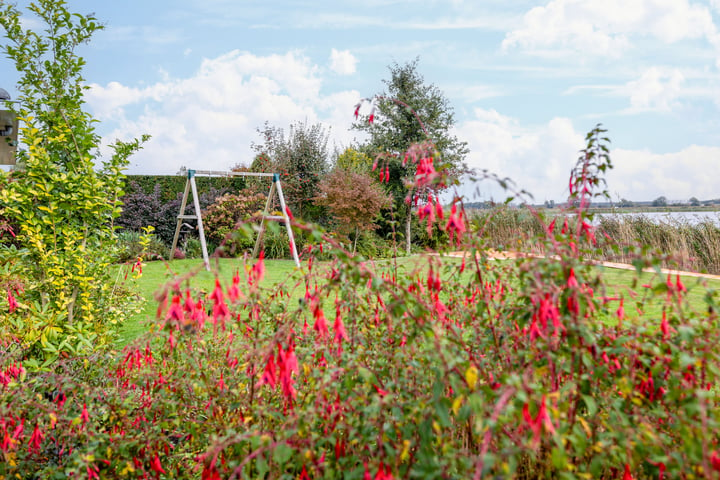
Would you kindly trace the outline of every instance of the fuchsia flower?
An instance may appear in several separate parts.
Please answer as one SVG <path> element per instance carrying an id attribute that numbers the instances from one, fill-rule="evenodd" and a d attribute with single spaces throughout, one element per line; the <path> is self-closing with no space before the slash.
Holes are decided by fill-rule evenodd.
<path id="1" fill-rule="evenodd" d="M 377 394 L 382 398 L 386 396 L 388 393 L 389 392 L 379 387 L 378 385 L 374 384 L 373 385 L 374 389 L 375 389 Z"/>
<path id="2" fill-rule="evenodd" d="M 629 464 L 626 463 L 624 469 L 624 471 L 623 480 L 633 480 L 634 476 L 633 478 L 632 473 L 631 475 Z"/>
<path id="3" fill-rule="evenodd" d="M 466 227 L 464 222 L 462 218 L 462 214 L 458 214 L 457 209 L 457 204 L 453 203 L 451 210 L 451 213 L 446 224 L 445 229 L 448 233 L 450 238 L 450 242 L 452 243 L 456 237 L 458 244 L 460 241 L 460 236 L 466 231 Z"/>
<path id="4" fill-rule="evenodd" d="M 278 344 L 277 364 L 279 369 L 279 378 L 282 392 L 286 399 L 291 400 L 296 398 L 296 391 L 294 387 L 294 381 L 292 375 L 299 371 L 299 367 L 296 355 L 295 355 L 293 342 L 288 345 L 287 350 L 283 350 L 281 345 Z"/>
<path id="5" fill-rule="evenodd" d="M 81 413 L 81 418 L 80 416 L 83 425 L 85 425 L 89 420 L 89 414 L 85 402 L 83 405 L 83 409 Z"/>
<path id="6" fill-rule="evenodd" d="M 718 454 L 718 452 L 714 450 L 711 454 L 710 461 L 712 467 L 715 471 L 720 472 L 720 454 Z"/>
<path id="7" fill-rule="evenodd" d="M 624 300 L 622 297 L 620 300 L 620 304 L 616 312 L 618 319 L 621 323 L 625 317 L 624 304 Z"/>
<path id="8" fill-rule="evenodd" d="M 294 387 L 294 382 L 293 375 L 299 371 L 299 366 L 292 341 L 284 351 L 282 347 L 279 343 L 278 346 L 277 358 L 271 353 L 268 357 L 264 372 L 257 386 L 268 385 L 274 389 L 279 381 L 284 396 L 289 400 L 295 399 L 296 395 L 296 391 Z"/>
<path id="9" fill-rule="evenodd" d="M 680 276 L 681 275 L 677 274 L 676 279 L 676 287 L 679 292 L 685 293 L 687 292 L 687 288 L 684 285 L 680 278 Z"/>
<path id="10" fill-rule="evenodd" d="M 253 266 L 250 272 L 249 279 L 251 285 L 258 285 L 264 278 L 265 273 L 264 256 L 264 250 L 261 250 L 258 257 L 258 261 Z"/>
<path id="11" fill-rule="evenodd" d="M 581 225 L 582 231 L 587 237 L 591 242 L 594 246 L 596 243 L 596 238 L 594 234 L 594 227 L 593 227 L 589 224 L 587 222 L 583 221 Z"/>
<path id="12" fill-rule="evenodd" d="M 32 453 L 38 453 L 40 450 L 40 446 L 44 438 L 44 434 L 41 431 L 38 425 L 36 424 L 30 439 L 29 442 L 29 446 L 28 450 Z"/>
<path id="13" fill-rule="evenodd" d="M 387 466 L 382 462 L 381 462 L 377 472 L 373 480 L 393 480 L 393 476 L 389 465 Z"/>
<path id="14" fill-rule="evenodd" d="M 342 317 L 339 305 L 336 305 L 336 314 L 335 321 L 333 327 L 335 334 L 334 341 L 340 345 L 343 340 L 348 341 L 348 335 L 346 331 L 345 327 L 342 321 Z"/>
<path id="15" fill-rule="evenodd" d="M 299 479 L 300 480 L 309 480 L 309 476 L 305 465 L 303 465 Z M 357 114 L 356 112 L 356 116 L 357 118 Z"/>
<path id="16" fill-rule="evenodd" d="M 579 286 L 578 282 L 576 278 L 575 273 L 573 268 L 571 268 L 570 271 L 567 282 L 567 287 L 570 288 L 578 288 Z"/>
<path id="17" fill-rule="evenodd" d="M 272 388 L 275 388 L 277 381 L 277 371 L 274 356 L 270 354 L 267 361 L 263 374 L 257 386 L 268 385 Z"/>
<path id="18" fill-rule="evenodd" d="M 9 308 L 9 313 L 14 313 L 18 306 L 18 304 L 10 288 L 7 291 L 7 297 Z"/>
<path id="19" fill-rule="evenodd" d="M 182 299 L 180 295 L 174 295 L 172 300 L 171 305 L 166 315 L 166 320 L 171 320 L 175 321 L 177 325 L 183 325 L 185 322 L 185 316 L 183 307 L 180 303 Z"/>
<path id="20" fill-rule="evenodd" d="M 546 433 L 555 434 L 555 429 L 549 416 L 546 404 L 546 396 L 543 395 L 535 418 L 532 417 L 529 408 L 529 404 L 525 404 L 522 411 L 523 417 L 525 421 L 529 426 L 533 433 L 533 442 L 536 446 L 539 442 L 541 433 L 544 429 Z"/>
<path id="21" fill-rule="evenodd" d="M 672 333 L 676 333 L 675 329 L 671 327 L 667 319 L 667 315 L 665 310 L 663 310 L 661 324 L 660 326 L 662 334 L 664 339 L 667 339 L 670 334 Z"/>
<path id="22" fill-rule="evenodd" d="M 167 473 L 163 468 L 160 461 L 159 456 L 160 455 L 156 454 L 155 455 L 151 461 L 151 469 L 158 474 L 165 473 Z"/>
<path id="23" fill-rule="evenodd" d="M 243 295 L 239 288 L 240 278 L 237 269 L 233 277 L 231 286 L 228 289 L 228 296 L 233 303 L 238 301 Z"/>

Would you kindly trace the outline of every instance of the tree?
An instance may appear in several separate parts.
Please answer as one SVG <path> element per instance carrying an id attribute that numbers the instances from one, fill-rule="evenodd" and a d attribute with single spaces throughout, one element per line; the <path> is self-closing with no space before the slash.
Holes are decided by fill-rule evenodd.
<path id="1" fill-rule="evenodd" d="M 46 26 L 41 33 L 26 29 L 19 10 L 14 5 L 0 4 L 0 21 L 8 41 L 1 47 L 20 73 L 18 104 L 8 105 L 23 122 L 21 147 L 17 152 L 20 169 L 11 173 L 5 187 L 0 192 L 0 215 L 18 227 L 17 238 L 20 248 L 15 252 L 0 251 L 0 265 L 5 255 L 14 257 L 4 265 L 22 280 L 21 307 L 13 314 L 23 319 L 2 324 L 23 326 L 9 333 L 21 339 L 29 354 L 51 359 L 64 349 L 74 353 L 88 350 L 109 340 L 113 325 L 122 318 L 122 310 L 117 308 L 109 268 L 113 243 L 113 221 L 121 210 L 120 198 L 124 184 L 123 169 L 128 165 L 128 158 L 148 138 L 112 144 L 114 155 L 102 162 L 98 157 L 99 138 L 94 129 L 94 119 L 83 110 L 86 86 L 81 72 L 85 62 L 75 51 L 79 46 L 88 42 L 94 33 L 103 28 L 94 16 L 69 13 L 63 0 L 39 0 L 27 6 Z"/>
<path id="2" fill-rule="evenodd" d="M 405 222 L 406 250 L 410 253 L 412 208 L 415 199 L 425 193 L 406 185 L 412 185 L 416 167 L 410 163 L 404 163 L 405 156 L 412 146 L 429 142 L 429 148 L 435 151 L 435 169 L 444 170 L 449 182 L 455 181 L 468 170 L 463 161 L 468 151 L 467 144 L 449 133 L 454 123 L 453 111 L 443 93 L 434 84 L 426 84 L 418 69 L 419 58 L 402 65 L 395 63 L 389 66 L 390 80 L 382 80 L 388 89 L 375 97 L 373 111 L 354 124 L 353 128 L 369 133 L 370 137 L 367 148 L 374 156 L 383 155 L 382 165 L 387 169 L 387 189 L 392 194 L 399 219 Z"/>
<path id="3" fill-rule="evenodd" d="M 657 207 L 663 207 L 667 206 L 667 200 L 665 196 L 661 196 L 652 201 L 652 206 Z"/>
<path id="4" fill-rule="evenodd" d="M 335 163 L 335 167 L 346 171 L 350 171 L 358 173 L 370 173 L 372 168 L 373 162 L 371 157 L 357 148 L 350 147 L 345 149 L 342 153 L 338 155 Z"/>
<path id="5" fill-rule="evenodd" d="M 309 221 L 317 221 L 321 213 L 313 209 L 313 198 L 318 194 L 318 183 L 329 169 L 328 134 L 321 124 L 309 125 L 305 122 L 297 122 L 291 126 L 287 139 L 283 129 L 266 125 L 257 131 L 264 139 L 263 144 L 253 144 L 254 150 L 258 153 L 250 169 L 281 174 L 282 187 L 288 204 L 294 215 Z"/>
<path id="6" fill-rule="evenodd" d="M 690 207 L 691 206 L 696 207 L 701 205 L 701 202 L 695 197 L 691 197 L 689 200 Z"/>
<path id="7" fill-rule="evenodd" d="M 315 199 L 315 203 L 328 208 L 335 218 L 337 224 L 336 227 L 339 233 L 348 234 L 353 233 L 354 240 L 352 253 L 355 253 L 361 230 L 375 230 L 374 220 L 382 209 L 388 207 L 392 200 L 379 184 L 366 174 L 336 168 L 324 179 L 320 182 L 319 189 L 320 193 Z"/>

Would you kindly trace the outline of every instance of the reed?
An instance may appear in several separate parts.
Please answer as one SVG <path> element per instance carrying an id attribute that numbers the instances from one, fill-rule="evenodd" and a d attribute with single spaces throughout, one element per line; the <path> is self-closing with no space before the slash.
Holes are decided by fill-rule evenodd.
<path id="1" fill-rule="evenodd" d="M 698 223 L 692 223 L 685 219 L 668 217 L 659 222 L 642 215 L 627 216 L 600 216 L 597 221 L 595 234 L 598 242 L 593 256 L 599 260 L 626 263 L 630 263 L 641 253 L 662 259 L 663 266 L 682 270 L 720 274 L 720 225 L 709 220 Z M 532 239 L 544 230 L 554 217 L 557 225 L 562 225 L 567 219 L 569 228 L 575 228 L 574 216 L 563 216 L 545 217 L 542 213 L 523 208 L 499 207 L 491 210 L 474 211 L 470 216 L 477 233 L 487 238 L 491 247 L 503 251 L 517 251 L 536 254 L 543 254 L 541 245 Z"/>

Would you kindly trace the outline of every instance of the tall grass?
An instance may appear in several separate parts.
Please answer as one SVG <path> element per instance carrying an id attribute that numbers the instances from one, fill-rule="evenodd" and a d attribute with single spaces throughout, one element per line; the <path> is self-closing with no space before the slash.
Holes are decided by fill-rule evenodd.
<path id="1" fill-rule="evenodd" d="M 659 222 L 642 215 L 624 216 L 600 216 L 596 226 L 597 250 L 595 255 L 598 260 L 628 263 L 637 257 L 636 252 L 642 249 L 663 259 L 663 266 L 685 270 L 720 274 L 720 226 L 708 220 L 693 224 L 686 219 L 669 217 Z M 551 222 L 552 218 L 545 218 L 542 213 L 529 210 L 501 207 L 488 211 L 477 211 L 472 217 L 476 229 L 489 240 L 491 248 L 537 254 L 543 254 L 542 246 L 531 240 Z M 574 217 L 555 216 L 556 228 L 561 228 L 567 219 L 568 228 L 577 228 Z"/>

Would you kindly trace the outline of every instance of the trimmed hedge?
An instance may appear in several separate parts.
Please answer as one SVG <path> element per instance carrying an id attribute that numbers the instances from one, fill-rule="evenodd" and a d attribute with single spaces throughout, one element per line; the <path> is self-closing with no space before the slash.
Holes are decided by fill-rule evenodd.
<path id="1" fill-rule="evenodd" d="M 138 231 L 149 225 L 155 227 L 155 233 L 168 247 L 172 241 L 187 176 L 167 176 L 131 175 L 127 177 L 125 194 L 121 199 L 123 203 L 123 211 L 116 221 L 116 225 L 127 230 Z M 228 193 L 235 193 L 245 188 L 245 177 L 196 177 L 200 205 L 203 210 L 215 202 L 216 198 Z M 185 213 L 189 214 L 194 212 L 191 199 L 189 198 Z"/>
<path id="2" fill-rule="evenodd" d="M 183 193 L 187 177 L 186 175 L 166 175 L 162 176 L 156 175 L 128 175 L 126 182 L 126 195 L 142 192 L 146 194 L 150 194 L 154 191 L 155 185 L 160 185 L 161 200 L 167 202 L 176 199 L 178 194 Z M 206 177 L 196 176 L 195 178 L 198 191 L 200 195 L 214 189 L 227 193 L 236 193 L 246 187 L 246 178 L 238 176 L 232 177 Z"/>

